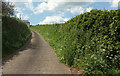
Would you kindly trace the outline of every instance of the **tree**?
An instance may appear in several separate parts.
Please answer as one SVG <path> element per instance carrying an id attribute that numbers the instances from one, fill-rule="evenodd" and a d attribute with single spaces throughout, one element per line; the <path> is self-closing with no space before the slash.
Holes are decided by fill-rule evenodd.
<path id="1" fill-rule="evenodd" d="M 14 15 L 14 7 L 13 3 L 9 2 L 2 2 L 2 13 L 3 15 L 12 16 Z"/>

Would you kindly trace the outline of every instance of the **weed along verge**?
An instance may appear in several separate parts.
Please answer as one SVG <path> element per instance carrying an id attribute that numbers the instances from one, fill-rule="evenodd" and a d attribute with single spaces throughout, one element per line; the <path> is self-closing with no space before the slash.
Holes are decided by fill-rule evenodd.
<path id="1" fill-rule="evenodd" d="M 95 74 L 105 75 L 110 74 L 120 74 L 120 12 L 119 14 L 120 9 L 116 10 L 109 10 L 111 11 L 105 10 L 104 11 L 95 9 L 88 12 L 86 12 L 75 17 L 64 23 L 58 24 L 51 24 L 32 26 L 31 29 L 36 31 L 40 33 L 45 39 L 45 40 L 49 42 L 49 44 L 53 47 L 55 52 L 56 52 L 59 57 L 59 60 L 69 66 L 73 68 L 84 69 L 84 75 Z"/>

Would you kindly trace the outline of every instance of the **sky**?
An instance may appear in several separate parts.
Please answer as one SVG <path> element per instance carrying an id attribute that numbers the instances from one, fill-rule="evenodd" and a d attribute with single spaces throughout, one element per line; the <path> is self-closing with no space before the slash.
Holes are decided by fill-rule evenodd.
<path id="1" fill-rule="evenodd" d="M 31 25 L 44 24 L 62 23 L 63 23 L 69 20 L 77 15 L 83 14 L 85 12 L 90 12 L 90 10 L 95 9 L 103 10 L 105 9 L 110 10 L 114 10 L 118 9 L 118 3 L 120 0 L 7 0 L 5 1 L 14 2 L 12 3 L 16 6 L 14 8 L 16 17 L 20 18 L 20 16 L 22 20 L 29 20 Z"/>

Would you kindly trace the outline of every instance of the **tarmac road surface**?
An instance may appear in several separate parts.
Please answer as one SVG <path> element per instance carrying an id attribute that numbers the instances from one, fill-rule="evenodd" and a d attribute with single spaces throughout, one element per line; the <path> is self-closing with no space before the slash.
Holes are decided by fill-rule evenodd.
<path id="1" fill-rule="evenodd" d="M 3 66 L 3 74 L 70 74 L 71 72 L 70 73 L 70 68 L 66 66 L 62 63 L 60 63 L 57 56 L 54 52 L 52 48 L 43 38 L 40 34 L 34 31 L 32 33 L 32 37 L 29 43 L 26 44 L 25 47 L 22 47 L 18 54 L 13 56 L 13 58 L 12 59 L 7 61 Z"/>

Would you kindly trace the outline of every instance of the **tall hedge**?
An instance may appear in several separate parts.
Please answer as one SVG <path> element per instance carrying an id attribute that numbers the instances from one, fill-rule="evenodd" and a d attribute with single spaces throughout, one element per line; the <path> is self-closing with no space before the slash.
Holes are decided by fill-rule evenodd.
<path id="1" fill-rule="evenodd" d="M 2 17 L 2 55 L 3 57 L 14 52 L 16 51 L 14 50 L 16 50 L 25 44 L 28 39 L 29 39 L 31 35 L 31 31 L 30 30 L 25 23 L 18 19 L 13 17 L 3 16 Z"/>
<path id="2" fill-rule="evenodd" d="M 72 67 L 74 67 L 78 69 L 84 69 L 84 73 L 85 75 L 92 74 L 99 74 L 103 75 L 108 74 L 113 74 L 115 75 L 120 74 L 120 10 L 109 10 L 111 11 L 103 10 L 105 11 L 95 9 L 93 10 L 90 11 L 92 12 L 86 12 L 75 17 L 63 24 L 44 25 L 40 25 L 31 27 L 31 29 L 36 31 L 43 35 L 43 36 L 50 44 L 55 50 L 56 53 L 58 54 L 60 61 Z"/>

